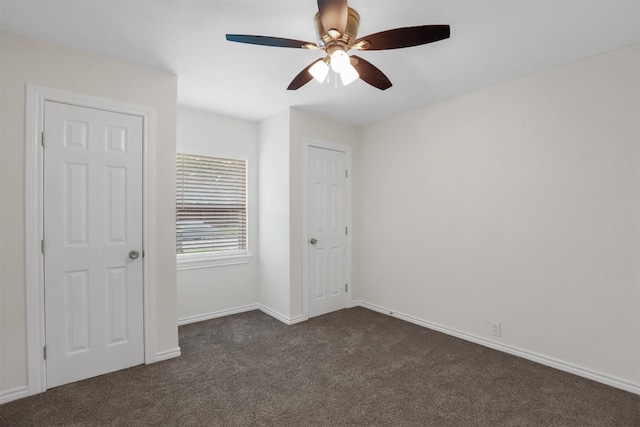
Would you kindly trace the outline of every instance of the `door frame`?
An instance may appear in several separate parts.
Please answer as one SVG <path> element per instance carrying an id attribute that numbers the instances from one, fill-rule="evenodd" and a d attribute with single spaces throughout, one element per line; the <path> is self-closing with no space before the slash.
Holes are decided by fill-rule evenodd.
<path id="1" fill-rule="evenodd" d="M 43 354 L 45 343 L 44 258 L 41 248 L 41 242 L 43 238 L 44 203 L 43 196 L 43 175 L 44 159 L 41 141 L 41 135 L 44 124 L 44 101 L 50 101 L 138 116 L 143 119 L 143 169 L 143 252 L 146 248 L 143 259 L 143 305 L 144 361 L 146 365 L 157 361 L 156 307 L 156 269 L 155 240 L 156 216 L 154 207 L 156 203 L 155 175 L 156 171 L 156 112 L 155 108 L 30 84 L 27 84 L 26 97 L 25 140 L 25 267 L 26 289 L 28 395 L 46 391 L 46 364 Z"/>
<path id="2" fill-rule="evenodd" d="M 345 275 L 348 286 L 345 296 L 345 307 L 348 308 L 352 306 L 352 289 L 351 270 L 352 248 L 352 198 L 351 196 L 352 188 L 351 184 L 353 175 L 351 161 L 352 153 L 351 146 L 343 144 L 328 142 L 305 137 L 303 141 L 303 196 L 302 219 L 303 228 L 302 232 L 303 264 L 302 268 L 303 284 L 303 314 L 304 320 L 309 320 L 309 253 L 308 249 L 309 233 L 308 229 L 309 223 L 309 193 L 308 189 L 309 181 L 309 148 L 312 147 L 345 153 L 345 166 L 348 172 L 345 186 L 347 202 L 345 224 L 349 231 L 346 236 L 345 261 Z"/>

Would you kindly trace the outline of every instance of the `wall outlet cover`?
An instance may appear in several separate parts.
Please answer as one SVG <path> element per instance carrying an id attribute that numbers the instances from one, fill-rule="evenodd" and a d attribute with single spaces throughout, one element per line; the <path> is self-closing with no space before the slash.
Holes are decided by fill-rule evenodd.
<path id="1" fill-rule="evenodd" d="M 490 334 L 494 336 L 501 336 L 501 323 L 492 321 L 487 321 L 487 327 L 489 331 Z"/>

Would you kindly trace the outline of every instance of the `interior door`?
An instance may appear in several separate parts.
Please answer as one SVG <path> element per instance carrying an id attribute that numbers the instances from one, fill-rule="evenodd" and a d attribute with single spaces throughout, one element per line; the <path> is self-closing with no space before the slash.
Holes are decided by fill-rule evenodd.
<path id="1" fill-rule="evenodd" d="M 308 251 L 308 304 L 309 318 L 341 309 L 346 308 L 346 209 L 347 205 L 346 184 L 346 153 L 314 147 L 309 147 L 308 156 L 308 234 L 309 238 Z"/>
<path id="2" fill-rule="evenodd" d="M 43 245 L 45 278 L 46 366 L 48 388 L 144 363 L 143 316 L 142 213 L 142 156 L 143 124 L 142 117 L 47 101 L 45 105 L 44 138 L 44 237 Z"/>

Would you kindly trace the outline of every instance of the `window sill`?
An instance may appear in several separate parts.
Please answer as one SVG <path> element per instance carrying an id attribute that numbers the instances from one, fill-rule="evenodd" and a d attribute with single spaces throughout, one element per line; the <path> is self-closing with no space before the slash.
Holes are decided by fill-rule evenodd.
<path id="1" fill-rule="evenodd" d="M 177 255 L 177 271 L 187 270 L 208 268 L 226 266 L 245 264 L 249 263 L 252 257 L 252 254 L 244 254 L 240 255 L 234 255 L 211 257 L 201 257 L 185 256 Z"/>

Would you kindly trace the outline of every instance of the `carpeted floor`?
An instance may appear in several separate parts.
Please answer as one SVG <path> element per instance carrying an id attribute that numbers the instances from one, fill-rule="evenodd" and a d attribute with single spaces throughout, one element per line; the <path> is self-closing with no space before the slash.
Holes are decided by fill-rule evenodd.
<path id="1" fill-rule="evenodd" d="M 632 394 L 458 339 L 361 308 L 353 308 L 318 317 L 294 326 L 287 326 L 258 311 L 250 312 L 179 327 L 182 357 L 147 366 L 140 366 L 49 390 L 44 393 L 0 406 L 0 426 L 425 426 L 640 426 L 640 396 Z"/>

